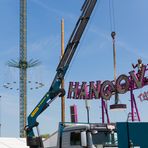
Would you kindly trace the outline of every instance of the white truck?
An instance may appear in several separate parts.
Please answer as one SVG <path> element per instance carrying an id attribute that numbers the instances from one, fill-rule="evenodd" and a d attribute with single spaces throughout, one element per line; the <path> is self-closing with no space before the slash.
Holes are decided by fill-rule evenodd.
<path id="1" fill-rule="evenodd" d="M 52 134 L 48 139 L 44 140 L 44 147 L 47 148 L 117 148 L 117 137 L 116 128 L 115 124 L 102 124 L 94 123 L 90 124 L 78 123 L 59 123 L 59 127 L 58 131 Z"/>

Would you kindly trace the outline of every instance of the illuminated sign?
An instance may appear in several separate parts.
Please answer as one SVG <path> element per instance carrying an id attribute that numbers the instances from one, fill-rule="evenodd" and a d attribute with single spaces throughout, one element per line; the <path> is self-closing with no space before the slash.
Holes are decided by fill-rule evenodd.
<path id="1" fill-rule="evenodd" d="M 132 90 L 141 88 L 146 85 L 148 85 L 148 78 L 145 77 L 146 67 L 145 65 L 144 65 L 141 70 L 141 71 L 137 73 L 134 71 L 130 71 L 128 76 L 124 74 L 120 75 L 117 79 L 116 82 L 107 80 L 101 83 L 101 81 L 95 81 L 97 82 L 92 81 L 87 84 L 87 82 L 82 82 L 82 84 L 81 84 L 78 82 L 69 82 L 69 87 L 68 94 L 67 98 L 76 99 L 97 99 L 102 98 L 108 100 L 109 100 L 114 93 L 117 92 L 120 94 L 123 94 L 132 89 Z"/>

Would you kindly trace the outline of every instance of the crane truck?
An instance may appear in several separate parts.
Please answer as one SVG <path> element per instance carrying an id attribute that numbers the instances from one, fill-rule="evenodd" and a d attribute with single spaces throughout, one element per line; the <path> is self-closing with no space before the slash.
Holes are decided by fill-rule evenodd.
<path id="1" fill-rule="evenodd" d="M 81 14 L 76 24 L 68 42 L 63 56 L 59 63 L 57 67 L 55 76 L 48 91 L 43 97 L 30 114 L 27 119 L 29 124 L 25 126 L 27 145 L 31 148 L 44 148 L 43 141 L 40 135 L 39 136 L 38 127 L 39 123 L 36 120 L 39 115 L 54 101 L 56 97 L 60 97 L 65 95 L 65 90 L 60 88 L 62 80 L 64 77 L 72 59 L 79 43 L 83 33 L 85 29 L 93 10 L 96 4 L 97 0 L 85 0 L 85 1 L 81 9 Z M 66 131 L 64 133 L 71 134 L 74 132 L 67 132 L 68 131 L 78 131 L 78 128 L 81 133 L 82 142 L 81 144 L 82 146 L 78 146 L 78 147 L 79 148 L 83 146 L 88 148 L 93 148 L 91 137 L 93 130 L 91 130 L 92 125 L 90 124 L 84 126 L 80 125 L 65 127 L 65 124 L 63 124 L 62 128 L 58 129 L 61 131 L 61 130 Z M 59 138 L 58 140 L 59 144 L 56 148 L 69 148 L 73 147 L 74 148 L 78 148 L 76 147 L 70 146 L 71 145 L 65 146 L 63 144 L 65 140 L 66 143 L 66 134 L 63 135 L 63 134 L 59 134 Z M 35 137 L 34 130 L 36 126 L 38 135 L 36 136 Z M 107 130 L 107 129 L 108 128 L 104 129 Z M 87 138 L 87 143 L 86 141 Z"/>
<path id="2" fill-rule="evenodd" d="M 58 131 L 49 136 L 49 138 L 43 141 L 44 145 L 45 148 L 117 148 L 117 131 L 116 126 L 115 124 L 111 124 L 93 123 L 59 123 L 59 127 Z"/>

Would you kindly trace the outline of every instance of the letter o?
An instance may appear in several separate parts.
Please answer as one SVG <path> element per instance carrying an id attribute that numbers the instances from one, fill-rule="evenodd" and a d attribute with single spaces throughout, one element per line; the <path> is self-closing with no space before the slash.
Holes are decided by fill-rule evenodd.
<path id="1" fill-rule="evenodd" d="M 101 96 L 102 98 L 106 100 L 109 100 L 111 98 L 112 94 L 112 93 L 115 89 L 113 83 L 107 80 L 103 82 L 101 86 L 101 92 L 100 90 Z"/>
<path id="2" fill-rule="evenodd" d="M 116 86 L 117 92 L 123 94 L 127 92 L 129 88 L 129 80 L 128 76 L 127 76 L 123 74 L 124 75 L 120 75 L 116 81 Z M 120 83 L 123 81 L 126 81 L 124 83 Z"/>

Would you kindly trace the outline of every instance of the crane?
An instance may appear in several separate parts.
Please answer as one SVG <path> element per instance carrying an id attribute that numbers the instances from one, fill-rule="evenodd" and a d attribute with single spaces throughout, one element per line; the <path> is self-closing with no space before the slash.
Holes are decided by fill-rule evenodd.
<path id="1" fill-rule="evenodd" d="M 66 73 L 72 59 L 77 48 L 83 33 L 85 29 L 93 10 L 96 4 L 97 0 L 85 0 L 85 1 L 81 9 L 82 12 L 76 24 L 68 42 L 63 56 L 59 63 L 59 64 L 57 67 L 55 76 L 48 91 L 39 102 L 33 110 L 28 117 L 28 124 L 25 128 L 27 139 L 27 145 L 31 147 L 29 148 L 38 148 L 43 147 L 42 139 L 40 136 L 36 137 L 33 130 L 35 126 L 36 127 L 38 132 L 38 127 L 39 123 L 36 120 L 39 115 L 55 100 L 55 98 L 59 96 L 60 97 L 65 95 L 65 90 L 60 88 L 62 81 Z"/>

